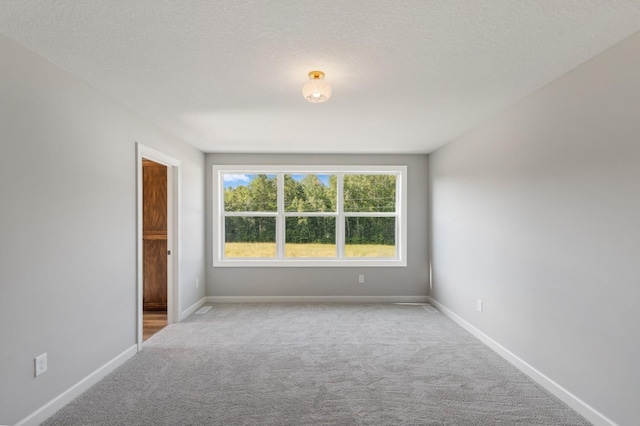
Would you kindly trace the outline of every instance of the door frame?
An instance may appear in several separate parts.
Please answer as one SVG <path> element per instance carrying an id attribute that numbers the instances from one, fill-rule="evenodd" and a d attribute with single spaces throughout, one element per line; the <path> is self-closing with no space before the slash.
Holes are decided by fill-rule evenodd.
<path id="1" fill-rule="evenodd" d="M 167 264 L 167 318 L 168 324 L 179 322 L 179 247 L 179 215 L 180 161 L 164 153 L 140 143 L 136 141 L 136 169 L 137 199 L 136 203 L 137 229 L 136 243 L 137 251 L 136 269 L 137 273 L 136 282 L 137 291 L 136 312 L 137 342 L 138 352 L 142 351 L 143 337 L 143 190 L 143 169 L 142 160 L 147 159 L 163 165 L 167 167 L 167 249 L 170 253 Z"/>

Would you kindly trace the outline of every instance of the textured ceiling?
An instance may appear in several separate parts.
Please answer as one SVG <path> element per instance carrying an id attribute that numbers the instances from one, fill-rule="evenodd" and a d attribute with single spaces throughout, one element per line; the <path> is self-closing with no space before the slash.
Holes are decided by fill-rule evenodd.
<path id="1" fill-rule="evenodd" d="M 428 153 L 640 29 L 640 0 L 466 0 L 378 1 L 366 0 L 336 1 L 274 0 L 270 1 L 206 0 L 161 1 L 157 0 L 0 0 L 0 32 L 117 100 L 164 129 L 206 152 Z M 322 69 L 333 88 L 332 98 L 324 104 L 310 104 L 302 98 L 301 87 L 312 69 Z"/>

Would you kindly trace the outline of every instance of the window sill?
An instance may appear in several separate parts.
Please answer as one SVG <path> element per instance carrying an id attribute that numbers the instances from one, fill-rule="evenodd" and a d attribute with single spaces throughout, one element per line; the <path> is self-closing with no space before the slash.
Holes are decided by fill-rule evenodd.
<path id="1" fill-rule="evenodd" d="M 320 259 L 280 260 L 270 260 L 266 259 L 254 260 L 242 259 L 234 260 L 227 259 L 214 261 L 213 267 L 274 267 L 278 268 L 303 267 L 314 267 L 318 268 L 329 267 L 406 267 L 408 262 L 398 259 L 356 259 L 350 260 Z"/>

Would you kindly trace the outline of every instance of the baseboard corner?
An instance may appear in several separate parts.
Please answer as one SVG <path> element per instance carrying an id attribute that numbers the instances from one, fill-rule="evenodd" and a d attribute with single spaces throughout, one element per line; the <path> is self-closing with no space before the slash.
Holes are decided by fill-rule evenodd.
<path id="1" fill-rule="evenodd" d="M 206 303 L 208 298 L 205 296 L 180 313 L 180 316 L 179 321 L 181 321 L 185 319 L 195 312 L 196 311 Z"/>

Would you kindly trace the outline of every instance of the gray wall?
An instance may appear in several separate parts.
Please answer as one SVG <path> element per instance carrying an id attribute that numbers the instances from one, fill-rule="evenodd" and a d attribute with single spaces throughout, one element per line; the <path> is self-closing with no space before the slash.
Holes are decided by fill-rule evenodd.
<path id="1" fill-rule="evenodd" d="M 206 234 L 207 296 L 310 296 L 314 297 L 331 296 L 427 296 L 427 270 L 428 253 L 427 224 L 428 198 L 425 192 L 428 176 L 428 157 L 424 155 L 255 155 L 233 154 L 206 154 L 206 218 L 207 230 Z M 302 267 L 286 268 L 238 268 L 212 267 L 212 207 L 211 168 L 212 164 L 229 165 L 372 165 L 408 165 L 408 266 L 403 268 L 369 268 L 347 267 L 323 268 Z M 365 274 L 365 284 L 358 283 L 358 274 Z"/>
<path id="2" fill-rule="evenodd" d="M 122 352 L 136 343 L 136 228 L 135 141 L 141 142 L 182 160 L 181 213 L 181 261 L 180 270 L 182 310 L 204 296 L 204 285 L 195 290 L 195 278 L 204 282 L 204 154 L 164 133 L 105 96 L 6 38 L 0 37 L 0 233 L 0 424 L 14 424 L 55 397 Z M 33 357 L 48 352 L 49 371 L 34 379 Z"/>
<path id="3" fill-rule="evenodd" d="M 640 32 L 591 60 L 502 113 L 479 128 L 440 149 L 430 156 L 432 261 L 434 282 L 431 296 L 591 406 L 621 425 L 637 425 L 640 418 L 640 308 L 640 172 Z M 485 312 L 476 312 L 476 299 L 483 299 Z"/>

